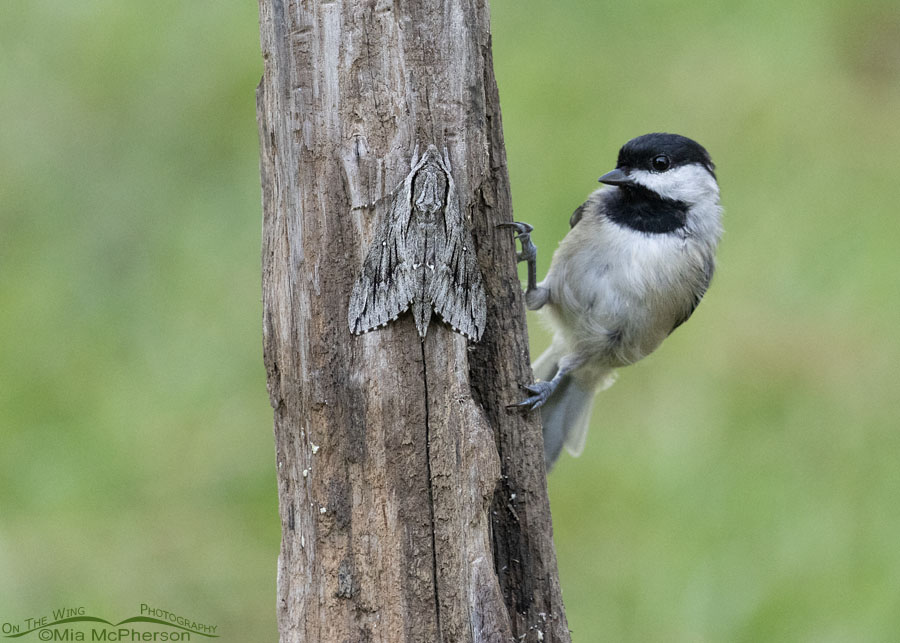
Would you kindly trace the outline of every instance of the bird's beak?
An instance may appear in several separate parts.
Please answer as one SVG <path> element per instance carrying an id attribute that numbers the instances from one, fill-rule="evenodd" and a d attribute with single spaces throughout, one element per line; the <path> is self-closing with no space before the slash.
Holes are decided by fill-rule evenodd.
<path id="1" fill-rule="evenodd" d="M 619 186 L 624 185 L 632 185 L 633 181 L 630 176 L 620 169 L 616 168 L 600 177 L 599 182 L 609 185 Z"/>

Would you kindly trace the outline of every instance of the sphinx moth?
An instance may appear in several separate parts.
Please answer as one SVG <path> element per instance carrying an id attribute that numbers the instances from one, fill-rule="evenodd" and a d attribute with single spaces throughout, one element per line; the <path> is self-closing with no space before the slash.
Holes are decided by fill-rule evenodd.
<path id="1" fill-rule="evenodd" d="M 412 159 L 410 172 L 391 195 L 390 207 L 368 252 L 350 296 L 348 318 L 351 333 L 361 334 L 387 324 L 411 307 L 418 335 L 425 337 L 433 310 L 454 330 L 475 341 L 479 340 L 485 327 L 486 306 L 482 275 L 478 265 L 471 234 L 465 225 L 446 147 L 442 156 L 434 145 L 430 145 L 420 158 L 417 146 Z"/>

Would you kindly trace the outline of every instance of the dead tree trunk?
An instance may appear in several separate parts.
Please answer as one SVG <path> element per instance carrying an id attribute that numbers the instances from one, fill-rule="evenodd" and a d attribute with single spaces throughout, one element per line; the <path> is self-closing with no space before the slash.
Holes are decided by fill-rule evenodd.
<path id="1" fill-rule="evenodd" d="M 261 40 L 266 69 L 258 93 L 263 209 L 264 354 L 275 425 L 279 498 L 283 534 L 278 573 L 278 620 L 282 643 L 570 641 L 557 578 L 538 419 L 507 410 L 531 379 L 524 316 L 511 233 L 494 227 L 512 217 L 498 96 L 493 73 L 487 0 L 260 0 Z M 348 299 L 367 250 L 391 201 L 386 197 L 408 173 L 415 144 L 448 147 L 462 211 L 471 230 L 487 296 L 487 325 L 480 343 L 470 343 L 435 318 L 422 342 L 409 313 L 379 330 L 357 337 L 348 332 Z"/>

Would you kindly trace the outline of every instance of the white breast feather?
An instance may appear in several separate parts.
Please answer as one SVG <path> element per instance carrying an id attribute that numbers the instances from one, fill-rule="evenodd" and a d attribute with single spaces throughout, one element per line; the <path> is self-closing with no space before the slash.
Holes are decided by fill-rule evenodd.
<path id="1" fill-rule="evenodd" d="M 586 354 L 590 360 L 614 367 L 632 363 L 652 352 L 693 307 L 696 294 L 702 290 L 707 261 L 711 261 L 720 232 L 718 205 L 713 200 L 707 208 L 696 206 L 689 211 L 688 224 L 684 230 L 669 234 L 643 233 L 611 222 L 602 217 L 586 216 L 570 232 L 559 246 L 544 284 L 550 288 L 549 321 L 571 351 Z"/>

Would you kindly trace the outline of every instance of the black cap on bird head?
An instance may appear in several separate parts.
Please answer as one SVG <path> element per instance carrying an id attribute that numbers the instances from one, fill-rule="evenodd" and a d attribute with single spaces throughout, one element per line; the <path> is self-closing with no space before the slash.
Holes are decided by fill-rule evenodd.
<path id="1" fill-rule="evenodd" d="M 650 133 L 635 138 L 629 141 L 620 149 L 616 168 L 643 169 L 653 171 L 662 171 L 661 167 L 654 166 L 655 161 L 660 157 L 666 157 L 668 161 L 668 167 L 676 167 L 695 163 L 703 166 L 715 177 L 715 167 L 706 149 L 694 140 L 681 135 L 665 133 Z"/>

